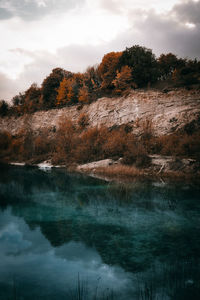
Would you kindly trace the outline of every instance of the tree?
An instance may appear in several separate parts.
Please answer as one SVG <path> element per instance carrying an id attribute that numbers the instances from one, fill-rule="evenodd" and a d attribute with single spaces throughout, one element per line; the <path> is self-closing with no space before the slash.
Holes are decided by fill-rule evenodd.
<path id="1" fill-rule="evenodd" d="M 8 108 L 8 103 L 4 100 L 0 100 L 0 116 L 2 116 L 2 117 L 7 115 L 9 107 Z"/>
<path id="2" fill-rule="evenodd" d="M 101 86 L 101 88 L 105 90 L 105 89 L 109 90 L 114 88 L 113 81 L 116 75 L 116 72 L 119 68 L 119 60 L 122 54 L 122 52 L 111 52 L 105 55 L 104 56 L 100 65 L 99 66 L 98 70 L 102 81 Z"/>
<path id="3" fill-rule="evenodd" d="M 67 81 L 68 79 L 67 78 L 63 78 L 57 91 L 56 106 L 62 106 L 66 104 L 67 102 L 68 85 L 68 81 Z"/>
<path id="4" fill-rule="evenodd" d="M 135 84 L 139 87 L 141 87 L 154 82 L 157 80 L 158 75 L 157 62 L 154 54 L 153 54 L 151 49 L 147 49 L 147 48 L 136 45 L 130 48 L 126 48 L 126 49 L 122 54 L 119 60 L 119 63 L 121 67 L 126 65 L 130 67 L 132 71 L 132 79 Z"/>
<path id="5" fill-rule="evenodd" d="M 113 79 L 113 83 L 115 87 L 117 93 L 120 93 L 125 90 L 129 87 L 132 80 L 132 75 L 131 68 L 127 66 L 123 66 L 120 71 L 121 72 L 117 71 L 117 74 L 114 80 Z"/>
<path id="6" fill-rule="evenodd" d="M 63 105 L 76 103 L 78 102 L 79 90 L 83 85 L 83 74 L 79 73 L 76 73 L 72 74 L 71 72 L 71 75 L 67 77 L 66 77 L 62 80 L 58 89 L 57 90 L 56 104 L 59 105 Z"/>
<path id="7" fill-rule="evenodd" d="M 85 84 L 79 89 L 78 100 L 79 102 L 84 104 L 85 103 L 89 103 L 89 94 L 87 86 Z"/>
<path id="8" fill-rule="evenodd" d="M 91 66 L 93 67 L 88 67 L 85 73 L 84 74 L 84 79 L 85 83 L 88 87 L 90 91 L 96 91 L 101 85 L 101 80 L 99 72 L 99 67 L 97 66 Z"/>
<path id="9" fill-rule="evenodd" d="M 85 85 L 87 87 L 88 93 L 90 100 L 90 101 L 95 100 L 100 96 L 101 79 L 100 76 L 99 71 L 99 67 L 97 66 L 91 66 L 93 67 L 88 67 L 86 71 L 83 75 L 84 76 L 83 81 L 83 85 Z"/>
<path id="10" fill-rule="evenodd" d="M 25 94 L 23 93 L 19 93 L 19 94 L 13 97 L 12 100 L 13 105 L 16 106 L 23 105 L 25 101 Z"/>
<path id="11" fill-rule="evenodd" d="M 39 106 L 39 102 L 41 94 L 41 89 L 36 85 L 38 84 L 34 83 L 30 86 L 30 88 L 25 91 L 25 110 L 28 112 L 32 112 L 36 110 Z"/>
<path id="12" fill-rule="evenodd" d="M 174 70 L 178 67 L 179 63 L 179 61 L 176 55 L 172 54 L 173 53 L 169 53 L 167 54 L 161 54 L 159 58 L 158 59 L 158 66 L 160 75 L 162 79 L 166 79 L 169 75 L 171 76 Z"/>
<path id="13" fill-rule="evenodd" d="M 179 64 L 177 68 L 176 67 L 172 74 L 172 78 L 176 85 L 181 86 L 187 86 L 193 84 L 198 84 L 200 81 L 200 61 L 195 60 L 179 59 Z"/>
<path id="14" fill-rule="evenodd" d="M 59 87 L 61 82 L 66 75 L 67 72 L 61 68 L 57 68 L 53 69 L 49 76 L 48 75 L 44 81 L 43 81 L 41 89 L 41 93 L 42 97 L 41 98 L 42 106 L 48 108 L 55 107 L 56 105 L 57 90 Z"/>

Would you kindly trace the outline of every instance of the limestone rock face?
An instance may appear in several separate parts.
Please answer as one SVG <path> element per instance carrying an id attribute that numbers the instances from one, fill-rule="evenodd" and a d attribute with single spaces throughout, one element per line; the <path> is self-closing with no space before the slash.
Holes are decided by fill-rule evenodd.
<path id="1" fill-rule="evenodd" d="M 127 96 L 121 97 L 109 98 L 105 97 L 97 100 L 97 101 L 85 106 L 80 110 L 75 106 L 58 109 L 54 109 L 47 111 L 40 111 L 30 115 L 26 115 L 19 117 L 10 117 L 0 118 L 0 130 L 7 130 L 14 135 L 18 133 L 23 127 L 30 126 L 35 132 L 39 132 L 44 129 L 48 129 L 49 132 L 53 133 L 58 127 L 59 122 L 62 117 L 69 119 L 73 119 L 76 123 L 81 113 L 87 114 L 89 121 L 89 126 L 91 127 L 104 125 L 108 127 L 117 126 L 125 124 L 131 124 L 134 134 L 141 134 L 145 126 L 151 126 L 154 134 L 160 136 L 158 135 L 168 134 L 178 130 L 188 124 L 200 124 L 200 92 L 197 90 L 192 90 L 188 91 L 184 89 L 178 89 L 165 93 L 153 90 L 145 91 L 141 90 L 133 91 Z"/>

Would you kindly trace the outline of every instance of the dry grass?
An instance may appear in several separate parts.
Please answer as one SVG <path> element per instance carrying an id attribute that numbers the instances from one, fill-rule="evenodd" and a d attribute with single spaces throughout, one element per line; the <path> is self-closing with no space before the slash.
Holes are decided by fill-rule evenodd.
<path id="1" fill-rule="evenodd" d="M 147 175 L 147 171 L 144 169 L 139 169 L 133 166 L 121 165 L 110 165 L 112 166 L 104 167 L 100 167 L 93 170 L 93 173 L 106 176 L 109 177 L 114 177 L 123 178 L 121 177 L 127 178 L 127 177 L 131 178 L 140 177 L 144 177 Z"/>
<path id="2" fill-rule="evenodd" d="M 180 181 L 185 180 L 190 181 L 190 180 L 194 182 L 198 182 L 199 184 L 200 180 L 200 172 L 193 174 L 195 173 L 185 173 L 182 171 L 170 171 L 172 170 L 164 172 L 162 174 L 162 178 L 164 179 L 176 181 Z"/>
<path id="3" fill-rule="evenodd" d="M 90 169 L 84 170 L 84 173 L 90 174 L 92 173 L 96 175 L 98 175 L 102 178 L 105 177 L 105 178 L 118 181 L 119 180 L 123 182 L 124 181 L 131 181 L 135 179 L 143 179 L 158 180 L 169 181 L 178 182 L 184 180 L 200 183 L 200 173 L 196 174 L 189 173 L 185 173 L 181 171 L 170 171 L 162 172 L 162 174 L 159 174 L 151 168 L 145 169 L 139 169 L 133 166 L 121 165 L 111 165 L 113 166 L 104 167 L 100 167 L 92 170 Z"/>

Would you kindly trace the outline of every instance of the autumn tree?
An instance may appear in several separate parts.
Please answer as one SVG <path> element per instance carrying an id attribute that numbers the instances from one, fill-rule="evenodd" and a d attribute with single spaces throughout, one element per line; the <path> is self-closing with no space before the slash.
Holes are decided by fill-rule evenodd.
<path id="1" fill-rule="evenodd" d="M 102 89 L 105 90 L 113 89 L 114 87 L 113 80 L 115 79 L 117 70 L 119 69 L 119 60 L 122 54 L 122 52 L 111 52 L 103 56 L 103 58 L 101 64 L 100 64 L 98 69 L 101 80 L 102 81 L 101 86 Z"/>
<path id="2" fill-rule="evenodd" d="M 41 99 L 42 105 L 43 107 L 48 108 L 55 107 L 56 105 L 57 89 L 59 88 L 60 84 L 60 83 L 63 79 L 65 77 L 66 71 L 61 68 L 56 68 L 54 69 L 53 69 L 49 76 L 47 76 L 44 80 L 42 84 L 41 91 Z"/>
<path id="3" fill-rule="evenodd" d="M 136 45 L 130 48 L 126 48 L 126 49 L 122 54 L 119 60 L 119 62 L 120 66 L 124 66 L 126 65 L 130 67 L 132 71 L 132 78 L 134 83 L 139 87 L 145 86 L 150 83 L 154 82 L 157 80 L 158 74 L 157 62 L 154 54 L 153 54 L 151 49 L 147 49 L 147 48 Z"/>
<path id="4" fill-rule="evenodd" d="M 56 106 L 62 106 L 66 104 L 67 102 L 68 85 L 68 80 L 67 78 L 63 78 L 57 91 L 56 104 Z"/>
<path id="5" fill-rule="evenodd" d="M 71 72 L 71 75 L 67 77 L 64 78 L 60 84 L 59 88 L 57 90 L 57 95 L 56 99 L 57 101 L 57 105 L 65 105 L 74 104 L 78 102 L 79 95 L 79 91 L 80 89 L 83 85 L 83 74 L 79 73 L 76 73 L 72 74 Z"/>
<path id="6" fill-rule="evenodd" d="M 88 88 L 85 84 L 79 89 L 78 100 L 79 102 L 84 104 L 85 103 L 89 103 L 89 95 Z"/>
<path id="7" fill-rule="evenodd" d="M 117 71 L 117 74 L 114 80 L 113 81 L 114 87 L 115 85 L 116 93 L 120 93 L 125 90 L 129 87 L 132 80 L 132 75 L 131 68 L 127 66 L 123 66 L 120 71 L 121 72 Z"/>
<path id="8" fill-rule="evenodd" d="M 101 84 L 101 80 L 99 72 L 99 70 L 98 66 L 91 66 L 93 67 L 88 67 L 85 73 L 84 74 L 85 81 L 88 87 L 90 87 L 91 86 L 93 90 L 95 90 L 99 88 Z"/>

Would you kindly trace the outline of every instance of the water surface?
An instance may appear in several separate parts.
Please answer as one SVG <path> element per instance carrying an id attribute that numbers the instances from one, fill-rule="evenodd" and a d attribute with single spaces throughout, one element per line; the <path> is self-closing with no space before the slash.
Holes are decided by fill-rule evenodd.
<path id="1" fill-rule="evenodd" d="M 0 299 L 22 299 L 26 300 L 41 299 L 80 299 L 118 299 L 122 300 L 143 299 L 155 299 L 159 300 L 172 299 L 200 299 L 200 191 L 198 187 L 186 183 L 170 184 L 147 182 L 135 182 L 131 184 L 124 184 L 108 183 L 91 177 L 69 174 L 64 170 L 57 169 L 46 172 L 35 168 L 19 167 L 1 167 L 0 183 Z"/>

